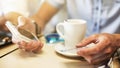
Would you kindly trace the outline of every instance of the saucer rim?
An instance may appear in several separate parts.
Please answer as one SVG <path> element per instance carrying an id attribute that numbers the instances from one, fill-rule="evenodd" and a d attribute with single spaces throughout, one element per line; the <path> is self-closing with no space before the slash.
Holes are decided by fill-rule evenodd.
<path id="1" fill-rule="evenodd" d="M 62 52 L 58 49 L 56 48 L 61 45 L 64 47 L 64 44 L 62 43 L 58 43 L 60 44 L 56 44 L 54 47 L 55 51 L 60 54 L 64 56 L 71 57 L 80 57 L 80 56 L 74 53 L 75 54 L 68 52 Z"/>

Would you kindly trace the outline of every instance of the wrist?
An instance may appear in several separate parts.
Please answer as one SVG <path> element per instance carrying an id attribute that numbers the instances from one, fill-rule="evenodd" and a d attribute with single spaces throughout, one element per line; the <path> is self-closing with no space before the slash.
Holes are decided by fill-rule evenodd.
<path id="1" fill-rule="evenodd" d="M 34 23 L 35 29 L 36 34 L 40 34 L 41 33 L 41 29 L 36 22 L 37 21 L 32 20 L 33 25 Z"/>
<path id="2" fill-rule="evenodd" d="M 35 29 L 35 33 L 38 38 L 40 38 L 42 36 L 41 29 L 38 25 L 36 21 L 32 20 L 33 25 L 34 23 Z"/>
<path id="3" fill-rule="evenodd" d="M 34 15 L 30 18 L 33 19 L 36 23 L 41 29 L 41 31 L 43 31 L 46 24 L 46 21 L 45 21 L 39 17 L 39 16 L 35 14 L 36 15 Z"/>

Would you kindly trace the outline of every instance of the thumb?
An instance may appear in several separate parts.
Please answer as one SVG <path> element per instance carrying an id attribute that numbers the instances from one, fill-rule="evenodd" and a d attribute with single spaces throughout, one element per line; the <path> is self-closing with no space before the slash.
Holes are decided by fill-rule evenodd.
<path id="1" fill-rule="evenodd" d="M 12 36 L 12 42 L 14 43 L 18 43 L 19 41 L 19 39 L 14 36 Z"/>
<path id="2" fill-rule="evenodd" d="M 16 27 L 21 27 L 25 25 L 26 20 L 25 17 L 21 16 L 19 16 L 18 19 L 18 26 Z"/>

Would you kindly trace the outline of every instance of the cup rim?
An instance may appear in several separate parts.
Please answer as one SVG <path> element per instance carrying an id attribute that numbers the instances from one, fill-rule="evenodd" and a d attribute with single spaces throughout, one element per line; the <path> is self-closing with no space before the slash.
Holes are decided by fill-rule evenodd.
<path id="1" fill-rule="evenodd" d="M 81 21 L 82 23 L 80 24 L 84 23 L 82 24 L 87 23 L 87 21 L 83 19 L 68 19 L 63 21 L 65 22 L 69 21 L 67 22 L 72 21 Z"/>

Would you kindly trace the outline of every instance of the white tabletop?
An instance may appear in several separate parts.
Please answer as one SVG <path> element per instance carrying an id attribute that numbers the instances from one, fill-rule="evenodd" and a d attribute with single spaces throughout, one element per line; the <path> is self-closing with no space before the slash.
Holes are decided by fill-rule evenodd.
<path id="1" fill-rule="evenodd" d="M 37 54 L 32 54 L 22 51 L 19 49 L 5 56 L 0 59 L 0 68 L 94 68 L 94 66 L 89 64 L 83 59 L 80 57 L 77 58 L 73 57 L 68 57 L 61 55 L 57 53 L 56 52 L 54 49 L 54 47 L 52 47 L 56 44 L 52 45 L 54 44 L 47 45 L 47 43 L 43 48 L 41 52 Z"/>
<path id="2" fill-rule="evenodd" d="M 4 45 L 0 47 L 0 58 L 9 53 L 13 51 L 17 48 L 19 47 L 16 45 L 10 44 L 8 45 Z"/>

